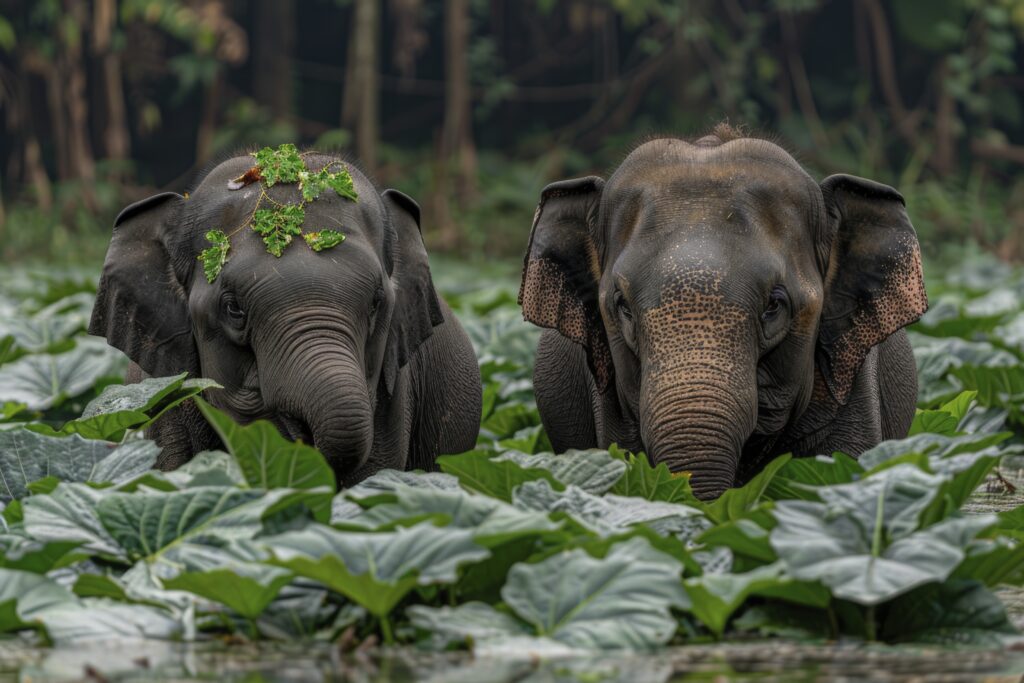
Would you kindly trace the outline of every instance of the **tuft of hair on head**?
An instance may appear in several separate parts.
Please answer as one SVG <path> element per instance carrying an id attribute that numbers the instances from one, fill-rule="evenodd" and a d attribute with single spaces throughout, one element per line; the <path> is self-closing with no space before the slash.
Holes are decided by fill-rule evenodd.
<path id="1" fill-rule="evenodd" d="M 721 121 L 712 128 L 711 132 L 693 142 L 694 145 L 703 146 L 717 146 L 730 141 L 747 137 L 746 133 L 742 126 L 734 126 L 727 121 Z"/>

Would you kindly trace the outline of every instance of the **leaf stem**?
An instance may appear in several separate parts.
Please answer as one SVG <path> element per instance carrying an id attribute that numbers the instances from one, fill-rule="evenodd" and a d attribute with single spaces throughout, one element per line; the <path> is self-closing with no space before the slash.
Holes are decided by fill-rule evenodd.
<path id="1" fill-rule="evenodd" d="M 380 617 L 380 624 L 385 644 L 394 644 L 395 642 L 390 622 L 386 614 Z"/>

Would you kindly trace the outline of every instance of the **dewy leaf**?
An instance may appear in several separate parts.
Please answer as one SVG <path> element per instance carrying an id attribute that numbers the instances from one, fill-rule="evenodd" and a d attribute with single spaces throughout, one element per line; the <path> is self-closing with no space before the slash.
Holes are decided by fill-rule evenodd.
<path id="1" fill-rule="evenodd" d="M 255 211 L 252 229 L 262 236 L 268 253 L 280 258 L 285 248 L 291 243 L 293 237 L 301 234 L 301 226 L 305 219 L 305 211 L 301 205 L 294 204 L 276 205 L 273 209 L 259 209 Z"/>
<path id="2" fill-rule="evenodd" d="M 203 400 L 198 398 L 196 404 L 221 438 L 230 453 L 236 460 L 250 487 L 265 489 L 285 488 L 306 489 L 326 487 L 333 492 L 337 489 L 334 471 L 320 452 L 312 447 L 285 439 L 269 421 L 261 420 L 242 426 Z M 327 521 L 330 514 L 330 499 L 325 499 L 315 512 L 320 521 Z"/>
<path id="3" fill-rule="evenodd" d="M 549 637 L 574 646 L 594 649 L 631 647 L 640 648 L 663 644 L 676 632 L 676 621 L 670 614 L 670 607 L 687 608 L 690 604 L 679 577 L 683 567 L 672 558 L 653 549 L 645 539 L 633 538 L 613 547 L 603 559 L 593 558 L 580 549 L 557 554 L 537 564 L 516 564 L 511 570 L 500 595 L 514 613 L 532 626 L 536 635 Z"/>
<path id="4" fill-rule="evenodd" d="M 28 485 L 44 477 L 53 476 L 64 482 L 83 482 L 88 481 L 118 483 L 132 478 L 153 467 L 160 449 L 151 441 L 132 441 L 120 447 L 113 443 L 103 441 L 87 440 L 76 434 L 66 437 L 44 436 L 22 426 L 0 431 L 0 503 L 22 498 L 28 494 Z"/>
<path id="5" fill-rule="evenodd" d="M 304 233 L 303 237 L 309 247 L 317 252 L 334 247 L 341 243 L 346 238 L 343 233 L 333 230 L 320 230 L 322 231 Z"/>
<path id="6" fill-rule="evenodd" d="M 288 183 L 299 182 L 299 173 L 306 170 L 304 161 L 293 144 L 284 143 L 276 149 L 265 147 L 253 154 L 262 179 L 269 188 L 278 182 Z"/>
<path id="7" fill-rule="evenodd" d="M 201 251 L 197 258 L 202 262 L 205 276 L 209 283 L 213 283 L 228 260 L 228 255 L 230 244 L 228 237 L 221 230 L 211 230 L 206 233 L 205 239 L 213 245 Z"/>
<path id="8" fill-rule="evenodd" d="M 357 602 L 377 617 L 386 616 L 401 599 L 416 585 L 455 582 L 458 566 L 482 560 L 489 555 L 487 550 L 474 543 L 470 529 L 440 529 L 427 522 L 414 526 L 386 533 L 362 533 L 342 532 L 323 525 L 313 524 L 301 530 L 265 539 L 266 546 L 274 556 L 273 563 L 315 580 Z"/>

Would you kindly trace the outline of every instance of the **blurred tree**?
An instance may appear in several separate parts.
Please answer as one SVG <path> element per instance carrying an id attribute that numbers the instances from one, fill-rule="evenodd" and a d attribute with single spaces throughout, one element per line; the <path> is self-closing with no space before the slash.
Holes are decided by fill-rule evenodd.
<path id="1" fill-rule="evenodd" d="M 380 15 L 379 0 L 354 0 L 354 15 L 349 36 L 348 64 L 343 92 L 341 127 L 354 130 L 356 152 L 366 169 L 373 174 L 377 164 L 378 116 L 378 103 L 379 93 L 378 78 Z"/>
<path id="2" fill-rule="evenodd" d="M 291 115 L 294 89 L 292 59 L 295 30 L 295 0 L 257 0 L 254 4 L 255 18 L 252 45 L 252 88 L 257 102 L 268 108 L 274 119 L 286 119 Z"/>

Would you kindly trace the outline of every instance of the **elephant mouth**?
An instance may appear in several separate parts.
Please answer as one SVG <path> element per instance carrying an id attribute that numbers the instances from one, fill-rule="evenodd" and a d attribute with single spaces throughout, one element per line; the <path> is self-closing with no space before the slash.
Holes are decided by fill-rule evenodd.
<path id="1" fill-rule="evenodd" d="M 278 429 L 288 438 L 293 441 L 301 441 L 308 445 L 314 445 L 314 441 L 311 429 L 304 421 L 291 415 L 282 413 L 278 415 L 277 424 Z"/>

